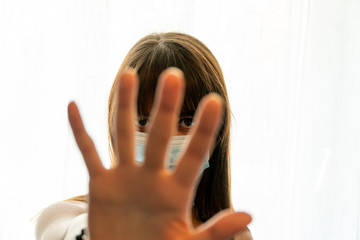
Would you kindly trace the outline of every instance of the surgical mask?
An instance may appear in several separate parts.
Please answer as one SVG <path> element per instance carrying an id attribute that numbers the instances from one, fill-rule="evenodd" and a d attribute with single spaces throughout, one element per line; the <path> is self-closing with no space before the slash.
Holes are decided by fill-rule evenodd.
<path id="1" fill-rule="evenodd" d="M 167 156 L 167 165 L 169 169 L 173 169 L 176 165 L 178 160 L 178 158 L 187 145 L 190 139 L 190 135 L 182 135 L 180 136 L 173 136 L 170 141 Z M 136 132 L 135 138 L 136 146 L 136 161 L 140 163 L 144 163 L 145 153 L 145 146 L 148 133 L 138 132 Z M 203 166 L 202 170 L 204 170 L 209 167 L 209 155 L 206 155 L 206 160 Z"/>

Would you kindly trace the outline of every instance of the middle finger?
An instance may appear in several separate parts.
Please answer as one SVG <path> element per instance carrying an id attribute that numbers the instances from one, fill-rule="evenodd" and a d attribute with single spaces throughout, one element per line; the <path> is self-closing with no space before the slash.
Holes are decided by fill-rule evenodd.
<path id="1" fill-rule="evenodd" d="M 151 121 L 149 128 L 150 128 L 145 151 L 145 160 L 144 167 L 154 170 L 157 170 L 164 167 L 165 157 L 166 151 L 168 147 L 168 143 L 172 135 L 174 134 L 180 108 L 183 99 L 184 83 L 183 74 L 178 68 L 169 68 L 160 75 L 153 107 L 150 116 Z"/>

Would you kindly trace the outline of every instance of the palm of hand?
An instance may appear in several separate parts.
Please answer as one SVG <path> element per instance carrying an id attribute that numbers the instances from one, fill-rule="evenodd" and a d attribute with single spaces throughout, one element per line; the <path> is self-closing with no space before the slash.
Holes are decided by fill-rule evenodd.
<path id="1" fill-rule="evenodd" d="M 116 167 L 108 170 L 103 167 L 91 139 L 86 133 L 76 106 L 73 102 L 69 104 L 69 119 L 78 145 L 83 155 L 90 176 L 89 191 L 89 227 L 91 240 L 106 239 L 136 240 L 141 239 L 174 239 L 203 240 L 227 239 L 246 227 L 251 220 L 247 214 L 228 211 L 221 212 L 201 227 L 193 229 L 191 222 L 190 210 L 194 192 L 193 188 L 197 183 L 200 170 L 205 156 L 209 149 L 221 119 L 222 106 L 220 98 L 214 95 L 207 96 L 200 104 L 195 119 L 196 124 L 191 131 L 192 139 L 173 172 L 166 169 L 164 159 L 168 141 L 173 134 L 175 125 L 182 100 L 184 86 L 182 73 L 175 69 L 168 69 L 160 77 L 156 96 L 151 114 L 153 121 L 149 128 L 149 135 L 145 153 L 145 162 L 141 166 L 134 161 L 134 136 L 135 102 L 137 85 L 135 72 L 126 72 L 119 76 L 119 84 L 118 105 L 116 123 L 116 138 L 114 151 L 118 162 Z"/>
<path id="2" fill-rule="evenodd" d="M 94 219 L 93 225 L 105 224 L 106 225 L 117 223 L 117 231 L 121 232 L 122 239 L 175 239 L 174 236 L 179 237 L 179 233 L 183 236 L 190 236 L 191 223 L 187 215 L 190 211 L 190 206 L 186 206 L 186 203 L 190 202 L 190 191 L 176 182 L 169 172 L 165 171 L 154 173 L 138 166 L 129 168 L 125 167 L 123 169 L 111 170 L 97 179 L 93 179 L 90 183 L 90 194 L 92 201 L 97 206 L 88 213 L 99 215 L 105 213 L 107 214 L 99 221 Z M 125 238 L 124 234 L 128 234 Z"/>

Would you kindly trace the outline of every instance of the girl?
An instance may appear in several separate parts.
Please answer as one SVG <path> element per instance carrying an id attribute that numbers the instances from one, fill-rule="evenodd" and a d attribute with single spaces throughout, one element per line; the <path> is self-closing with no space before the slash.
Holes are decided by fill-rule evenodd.
<path id="1" fill-rule="evenodd" d="M 108 105 L 108 130 L 111 158 L 111 168 L 106 171 L 99 160 L 92 142 L 83 126 L 75 103 L 69 103 L 69 119 L 78 145 L 82 153 L 90 175 L 89 196 L 80 196 L 51 205 L 40 215 L 36 229 L 37 239 L 85 239 L 86 231 L 80 231 L 88 227 L 92 240 L 101 239 L 228 239 L 238 233 L 235 239 L 252 239 L 246 225 L 251 221 L 250 216 L 245 213 L 235 213 L 231 210 L 229 149 L 230 129 L 230 111 L 227 93 L 222 73 L 219 64 L 208 48 L 196 38 L 182 33 L 150 34 L 138 41 L 126 56 L 117 74 L 110 93 Z M 213 137 L 216 143 L 211 145 Z"/>

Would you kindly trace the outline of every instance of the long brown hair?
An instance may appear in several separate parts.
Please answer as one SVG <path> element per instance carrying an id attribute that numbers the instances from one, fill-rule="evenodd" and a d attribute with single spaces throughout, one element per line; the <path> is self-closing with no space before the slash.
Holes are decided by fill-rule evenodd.
<path id="1" fill-rule="evenodd" d="M 209 49 L 199 40 L 186 34 L 181 33 L 169 32 L 170 33 L 151 34 L 146 36 L 138 41 L 128 53 L 119 69 L 118 74 L 128 68 L 134 68 L 137 72 L 139 76 L 139 90 L 137 106 L 139 116 L 148 116 L 151 108 L 158 78 L 161 72 L 169 67 L 177 67 L 183 71 L 186 83 L 186 89 L 184 99 L 184 104 L 182 110 L 182 115 L 193 115 L 202 97 L 209 93 L 214 92 L 222 96 L 225 103 L 225 108 L 222 127 L 220 129 L 217 136 L 214 150 L 209 161 L 210 167 L 204 171 L 198 186 L 193 207 L 193 214 L 196 219 L 204 222 L 221 210 L 232 207 L 231 203 L 230 192 L 229 144 L 230 136 L 230 112 L 227 92 L 224 81 L 223 75 L 220 67 L 216 59 Z M 116 91 L 118 82 L 114 81 L 110 94 L 108 104 L 108 128 L 111 159 L 112 167 L 115 163 L 114 154 L 114 138 L 113 133 L 115 113 Z"/>
<path id="2" fill-rule="evenodd" d="M 232 208 L 230 193 L 230 157 L 229 153 L 230 129 L 230 110 L 227 92 L 222 72 L 218 62 L 212 53 L 201 41 L 187 34 L 172 32 L 167 33 L 151 34 L 146 36 L 138 41 L 131 49 L 125 58 L 117 74 L 118 75 L 128 68 L 134 68 L 137 72 L 139 76 L 139 89 L 137 107 L 139 116 L 148 116 L 150 111 L 154 96 L 158 78 L 161 72 L 169 67 L 177 67 L 183 71 L 186 83 L 186 88 L 182 113 L 188 116 L 194 113 L 201 98 L 207 94 L 213 92 L 218 93 L 224 100 L 224 109 L 223 124 L 218 132 L 213 152 L 209 160 L 210 167 L 204 170 L 196 192 L 193 208 L 193 217 L 199 221 L 204 222 L 223 209 Z M 118 87 L 118 82 L 114 81 L 110 93 L 108 104 L 108 125 L 109 147 L 111 162 L 111 167 L 115 167 L 116 161 L 114 155 L 114 138 L 113 133 L 116 108 L 116 91 Z M 87 201 L 87 196 L 77 196 L 68 200 Z"/>

